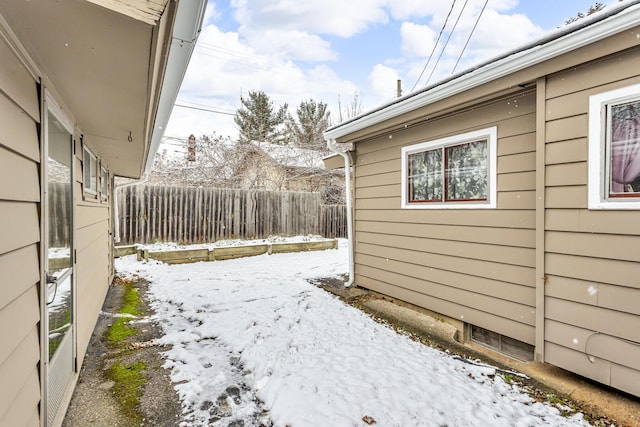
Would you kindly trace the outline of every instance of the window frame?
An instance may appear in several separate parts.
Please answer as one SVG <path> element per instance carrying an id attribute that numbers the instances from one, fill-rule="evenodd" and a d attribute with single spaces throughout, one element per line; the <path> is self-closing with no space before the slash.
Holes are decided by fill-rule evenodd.
<path id="1" fill-rule="evenodd" d="M 82 172 L 83 182 L 83 193 L 88 194 L 95 198 L 98 193 L 98 160 L 97 158 L 86 145 L 83 144 Z M 87 182 L 87 166 L 89 166 L 89 182 Z M 91 175 L 91 170 L 95 171 L 93 177 Z"/>
<path id="2" fill-rule="evenodd" d="M 610 154 L 609 122 L 608 118 L 610 107 L 635 101 L 640 101 L 640 83 L 596 94 L 589 97 L 588 128 L 588 209 L 593 210 L 640 210 L 640 195 L 619 196 L 610 196 Z"/>
<path id="3" fill-rule="evenodd" d="M 478 130 L 402 147 L 401 152 L 401 209 L 495 209 L 497 205 L 497 126 Z M 444 200 L 445 195 L 444 191 L 446 171 L 444 169 L 445 155 L 442 156 L 443 168 L 442 174 L 443 196 L 443 201 L 409 201 L 409 181 L 408 177 L 409 167 L 409 156 L 415 154 L 437 149 L 442 149 L 444 155 L 446 148 L 461 145 L 478 141 L 486 138 L 487 143 L 488 169 L 487 198 L 480 200 Z"/>
<path id="4" fill-rule="evenodd" d="M 101 160 L 100 165 L 100 187 L 101 199 L 104 201 L 108 199 L 108 172 L 107 168 L 103 165 Z"/>

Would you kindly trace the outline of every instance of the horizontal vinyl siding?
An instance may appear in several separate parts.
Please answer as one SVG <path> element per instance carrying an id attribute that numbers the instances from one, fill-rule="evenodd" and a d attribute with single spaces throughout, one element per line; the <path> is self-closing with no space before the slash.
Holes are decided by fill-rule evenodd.
<path id="1" fill-rule="evenodd" d="M 40 231 L 40 215 L 39 211 L 40 193 L 40 155 L 38 131 L 39 111 L 39 100 L 35 81 L 0 37 L 0 124 L 0 219 L 0 301 L 0 336 L 2 340 L 0 347 L 0 425 L 33 425 L 39 422 L 40 384 L 39 376 L 40 354 L 39 334 L 40 314 L 38 288 L 40 273 L 39 251 Z"/>
<path id="2" fill-rule="evenodd" d="M 445 315 L 489 329 L 530 344 L 534 344 L 535 297 L 535 96 L 530 93 L 516 95 L 399 132 L 356 144 L 357 156 L 355 171 L 355 241 L 356 283 L 360 285 Z M 470 131 L 497 125 L 498 135 L 497 183 L 498 189 L 497 210 L 400 210 L 401 183 L 400 166 L 401 147 Z"/>
<path id="3" fill-rule="evenodd" d="M 546 127 L 547 139 L 545 157 L 546 161 L 545 270 L 548 281 L 545 292 L 545 361 L 636 395 L 640 397 L 640 254 L 640 230 L 637 211 L 591 211 L 587 210 L 588 156 L 587 124 L 589 96 L 640 82 L 640 56 L 637 49 L 591 63 L 578 66 L 548 78 L 547 85 Z"/>
<path id="4" fill-rule="evenodd" d="M 76 260 L 77 336 L 78 362 L 82 361 L 84 356 L 110 283 L 109 214 L 109 207 L 101 198 L 90 195 L 83 195 L 82 188 L 83 173 L 82 150 L 79 138 L 76 137 L 76 184 L 74 188 L 78 193 L 75 218 L 76 240 Z"/>

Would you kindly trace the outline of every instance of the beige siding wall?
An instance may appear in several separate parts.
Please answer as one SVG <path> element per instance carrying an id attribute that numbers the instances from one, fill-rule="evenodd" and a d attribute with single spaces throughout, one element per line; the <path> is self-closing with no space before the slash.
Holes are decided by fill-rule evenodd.
<path id="1" fill-rule="evenodd" d="M 108 203 L 110 199 L 105 200 L 99 195 L 83 194 L 82 183 L 82 149 L 79 138 L 76 138 L 76 216 L 75 220 L 76 236 L 76 298 L 77 316 L 78 362 L 82 362 L 91 336 L 94 328 L 111 279 L 111 268 L 110 211 Z"/>
<path id="2" fill-rule="evenodd" d="M 590 95 L 640 82 L 640 51 L 636 49 L 575 68 L 549 77 L 547 81 L 546 136 L 546 155 L 545 268 L 548 279 L 545 295 L 545 361 L 640 396 L 640 277 L 640 236 L 639 215 L 637 211 L 588 211 L 587 206 L 588 100 Z"/>
<path id="3" fill-rule="evenodd" d="M 536 122 L 535 93 L 519 93 L 469 110 L 430 121 L 425 124 L 356 144 L 357 158 L 355 169 L 355 238 L 356 284 L 390 295 L 428 309 L 505 335 L 533 345 L 535 340 L 535 136 Z M 401 210 L 401 147 L 497 125 L 498 137 L 497 185 L 498 189 L 497 209 L 461 210 Z"/>
<path id="4" fill-rule="evenodd" d="M 40 274 L 39 257 L 40 223 L 39 217 L 40 185 L 39 171 L 40 153 L 37 126 L 39 119 L 37 84 L 0 37 L 0 56 L 2 63 L 0 70 L 0 279 L 0 335 L 2 342 L 0 349 L 0 425 L 37 425 L 39 421 L 38 408 L 40 397 L 39 365 L 40 359 L 39 328 L 40 314 L 38 288 Z"/>

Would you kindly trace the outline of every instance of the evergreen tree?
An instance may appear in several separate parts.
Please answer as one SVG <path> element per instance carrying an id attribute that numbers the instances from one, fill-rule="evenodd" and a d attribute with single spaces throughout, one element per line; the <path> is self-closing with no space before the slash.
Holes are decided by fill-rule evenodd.
<path id="1" fill-rule="evenodd" d="M 322 151 L 326 151 L 326 146 L 323 135 L 330 123 L 330 112 L 327 108 L 327 104 L 321 101 L 317 102 L 310 98 L 308 101 L 302 101 L 296 110 L 297 120 L 290 118 L 288 122 L 288 131 L 296 144 L 302 147 Z"/>
<path id="2" fill-rule="evenodd" d="M 262 91 L 249 91 L 248 98 L 241 97 L 242 106 L 237 111 L 234 120 L 239 129 L 241 142 L 255 141 L 275 143 L 284 143 L 282 128 L 286 120 L 288 115 L 287 111 L 288 107 L 286 103 L 275 110 L 273 103 L 268 96 Z"/>

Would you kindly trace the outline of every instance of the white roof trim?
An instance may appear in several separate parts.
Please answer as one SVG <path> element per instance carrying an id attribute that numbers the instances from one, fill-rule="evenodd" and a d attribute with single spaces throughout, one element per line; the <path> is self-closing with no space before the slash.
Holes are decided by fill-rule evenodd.
<path id="1" fill-rule="evenodd" d="M 628 30 L 637 26 L 640 21 L 640 7 L 637 1 L 633 1 L 630 6 L 628 2 L 620 7 L 612 7 L 608 12 L 613 13 L 617 12 L 616 16 L 608 16 L 589 25 L 544 43 L 548 36 L 540 40 L 540 44 L 487 64 L 429 89 L 409 94 L 370 112 L 328 129 L 324 134 L 325 139 L 336 139 L 396 117 L 471 89 L 500 78 L 541 63 Z"/>
<path id="2" fill-rule="evenodd" d="M 184 0 L 179 2 L 173 30 L 171 45 L 161 92 L 148 154 L 145 164 L 144 174 L 148 173 L 151 169 L 155 155 L 158 149 L 166 128 L 189 62 L 202 26 L 207 0 Z"/>

